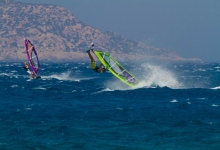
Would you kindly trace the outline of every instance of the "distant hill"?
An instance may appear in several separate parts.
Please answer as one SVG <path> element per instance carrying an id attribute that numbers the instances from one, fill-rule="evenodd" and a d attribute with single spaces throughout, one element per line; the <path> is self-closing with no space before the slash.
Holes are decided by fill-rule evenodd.
<path id="1" fill-rule="evenodd" d="M 84 60 L 89 58 L 85 52 L 91 42 L 94 42 L 97 50 L 109 52 L 118 59 L 135 59 L 144 59 L 173 60 L 181 61 L 192 60 L 197 60 L 195 59 L 185 59 L 176 55 L 174 52 L 152 46 L 136 41 L 126 39 L 121 35 L 115 32 L 109 32 L 111 31 L 104 32 L 85 24 L 71 14 L 69 10 L 60 6 L 41 4 L 34 4 L 18 2 L 11 0 L 0 0 L 0 60 L 26 60 L 26 56 L 24 46 L 24 38 L 31 40 L 37 50 L 41 60 L 52 61 L 67 60 L 65 61 Z"/>

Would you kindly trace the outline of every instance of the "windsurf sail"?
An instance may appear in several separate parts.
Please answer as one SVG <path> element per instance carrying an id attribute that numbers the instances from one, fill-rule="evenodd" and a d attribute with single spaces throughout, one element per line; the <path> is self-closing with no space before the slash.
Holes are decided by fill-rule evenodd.
<path id="1" fill-rule="evenodd" d="M 32 43 L 27 39 L 25 39 L 25 42 L 24 42 L 26 50 L 27 57 L 30 65 L 35 75 L 38 76 L 40 69 L 40 65 L 37 53 Z"/>
<path id="2" fill-rule="evenodd" d="M 109 70 L 112 74 L 123 82 L 132 87 L 136 85 L 138 82 L 138 80 L 130 73 L 118 62 L 108 53 L 107 52 L 103 52 L 94 50 L 94 53 L 102 64 Z"/>

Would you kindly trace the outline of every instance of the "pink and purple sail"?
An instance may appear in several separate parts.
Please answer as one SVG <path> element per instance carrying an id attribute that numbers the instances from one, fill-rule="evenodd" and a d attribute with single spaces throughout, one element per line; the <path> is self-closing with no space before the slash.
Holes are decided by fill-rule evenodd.
<path id="1" fill-rule="evenodd" d="M 24 42 L 26 50 L 27 57 L 30 65 L 35 75 L 38 76 L 40 69 L 40 65 L 37 53 L 32 43 L 27 39 L 25 39 L 25 42 Z"/>

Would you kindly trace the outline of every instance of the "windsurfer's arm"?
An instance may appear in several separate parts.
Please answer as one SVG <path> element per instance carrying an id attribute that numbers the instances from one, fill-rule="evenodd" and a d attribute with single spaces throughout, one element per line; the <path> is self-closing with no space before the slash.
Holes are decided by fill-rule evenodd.
<path id="1" fill-rule="evenodd" d="M 101 65 L 100 63 L 100 69 L 105 68 L 102 63 Z"/>
<path id="2" fill-rule="evenodd" d="M 33 74 L 32 73 L 28 68 L 27 71 L 29 74 Z"/>
<path id="3" fill-rule="evenodd" d="M 105 68 L 102 63 L 101 65 L 100 63 L 100 66 L 98 70 L 100 73 L 105 72 Z"/>
<path id="4" fill-rule="evenodd" d="M 31 72 L 28 67 L 29 66 L 24 66 L 25 71 L 27 71 L 30 75 L 31 73 Z"/>
<path id="5" fill-rule="evenodd" d="M 93 41 L 90 45 L 90 50 L 94 50 L 94 44 Z"/>

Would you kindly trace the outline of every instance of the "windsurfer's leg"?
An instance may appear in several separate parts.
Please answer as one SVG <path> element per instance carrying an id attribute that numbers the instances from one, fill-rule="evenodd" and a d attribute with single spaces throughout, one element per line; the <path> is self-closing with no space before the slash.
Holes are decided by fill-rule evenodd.
<path id="1" fill-rule="evenodd" d="M 35 77 L 34 73 L 32 71 L 30 75 L 32 79 Z"/>
<path id="2" fill-rule="evenodd" d="M 91 60 L 91 62 L 95 62 L 95 61 L 90 52 L 91 51 L 87 52 Z"/>

